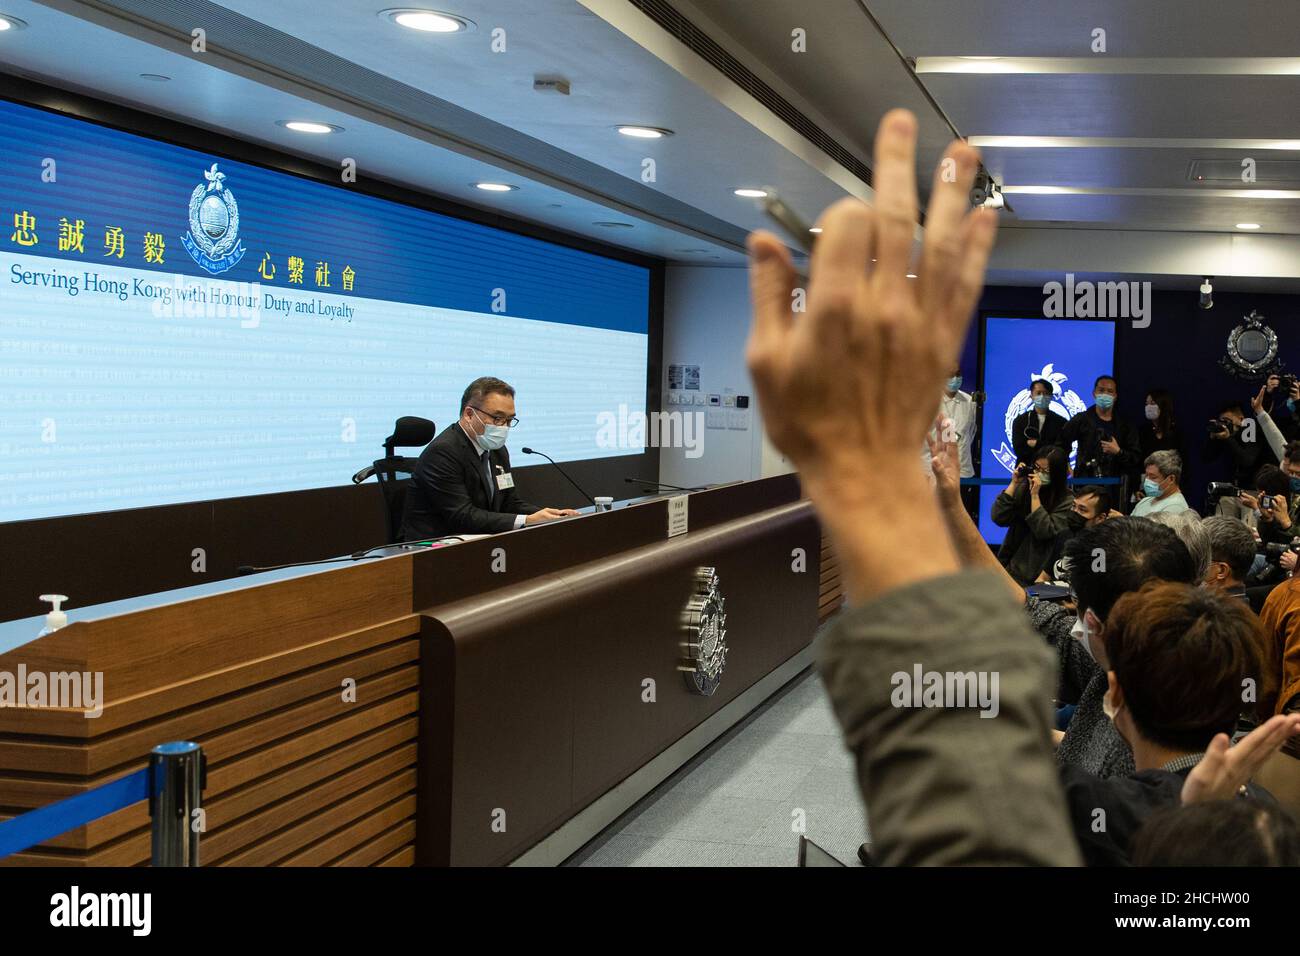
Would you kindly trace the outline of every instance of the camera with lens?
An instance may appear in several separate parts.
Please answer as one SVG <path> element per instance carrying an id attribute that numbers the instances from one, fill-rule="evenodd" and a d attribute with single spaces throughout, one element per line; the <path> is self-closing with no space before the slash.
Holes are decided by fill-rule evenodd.
<path id="1" fill-rule="evenodd" d="M 1231 427 L 1224 419 L 1211 419 L 1208 423 L 1208 431 L 1209 435 L 1213 436 L 1231 433 Z"/>
<path id="2" fill-rule="evenodd" d="M 1297 380 L 1295 375 L 1289 373 L 1279 376 L 1279 392 L 1284 398 L 1289 396 Z"/>
<path id="3" fill-rule="evenodd" d="M 1229 482 L 1209 482 L 1206 494 L 1207 498 L 1216 499 L 1224 497 L 1239 497 L 1242 493 L 1241 489 L 1234 484 Z"/>
<path id="4" fill-rule="evenodd" d="M 1031 469 L 1030 465 L 1022 462 L 1017 464 L 1014 473 L 1016 478 L 1025 478 L 1029 473 Z"/>
<path id="5" fill-rule="evenodd" d="M 1275 565 L 1279 563 L 1283 555 L 1289 552 L 1300 554 L 1300 539 L 1289 544 L 1279 543 L 1265 543 L 1260 545 L 1257 550 L 1257 554 L 1264 556 L 1267 562 Z"/>
<path id="6" fill-rule="evenodd" d="M 1267 509 L 1272 510 L 1278 506 L 1279 502 L 1278 496 L 1270 495 L 1260 495 L 1259 502 L 1261 510 Z"/>

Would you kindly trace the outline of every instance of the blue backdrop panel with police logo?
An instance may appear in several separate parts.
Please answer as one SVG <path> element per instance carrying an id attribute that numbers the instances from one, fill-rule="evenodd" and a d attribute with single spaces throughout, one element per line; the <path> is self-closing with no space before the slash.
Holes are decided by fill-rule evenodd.
<path id="1" fill-rule="evenodd" d="M 7 465 L 0 480 L 0 522 L 340 485 L 376 455 L 399 415 L 455 420 L 462 388 L 480 374 L 498 375 L 517 387 L 520 424 L 511 446 L 536 445 L 562 461 L 641 453 L 645 442 L 633 432 L 610 439 L 600 428 L 601 417 L 645 414 L 650 278 L 647 268 L 365 194 L 0 100 L 0 444 Z"/>
<path id="2" fill-rule="evenodd" d="M 1016 461 L 1012 447 L 1012 421 L 1031 407 L 1030 386 L 1035 379 L 1046 379 L 1055 385 L 1051 410 L 1067 419 L 1093 405 L 1092 388 L 1098 375 L 1113 374 L 1115 327 L 1111 321 L 987 317 L 984 326 L 983 387 L 987 397 L 982 409 L 981 477 L 1009 482 Z M 993 500 L 1006 484 L 981 486 L 980 527 L 986 541 L 1000 545 L 1006 530 L 994 524 L 989 516 Z"/>

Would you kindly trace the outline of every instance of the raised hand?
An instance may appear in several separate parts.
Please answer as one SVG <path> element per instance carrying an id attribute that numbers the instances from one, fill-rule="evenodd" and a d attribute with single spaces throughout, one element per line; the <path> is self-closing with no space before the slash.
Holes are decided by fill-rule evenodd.
<path id="1" fill-rule="evenodd" d="M 936 492 L 942 503 L 954 503 L 960 501 L 960 460 L 958 446 L 956 440 L 945 440 L 945 436 L 952 436 L 952 422 L 940 415 L 935 419 L 933 431 L 927 433 L 926 440 L 930 453 L 931 468 L 936 482 Z"/>
<path id="2" fill-rule="evenodd" d="M 749 239 L 754 317 L 746 355 L 772 443 L 792 459 L 838 550 L 850 600 L 860 600 L 909 583 L 955 571 L 959 565 L 938 509 L 897 509 L 891 502 L 920 500 L 930 492 L 915 457 L 932 423 L 932 407 L 915 396 L 938 394 L 957 357 L 979 294 L 996 227 L 992 212 L 969 208 L 969 191 L 978 163 L 978 152 L 962 142 L 951 143 L 935 175 L 918 266 L 911 266 L 918 218 L 915 173 L 916 119 L 905 110 L 894 110 L 882 118 L 875 141 L 875 206 L 848 198 L 833 205 L 820 220 L 822 231 L 811 260 L 806 314 L 794 315 L 791 304 L 798 278 L 784 245 L 769 232 L 755 232 Z M 935 541 L 933 549 L 898 548 L 899 542 Z"/>
<path id="3" fill-rule="evenodd" d="M 1232 798 L 1258 771 L 1268 759 L 1282 747 L 1291 736 L 1300 731 L 1300 714 L 1275 715 L 1241 739 L 1235 746 L 1230 746 L 1227 734 L 1218 734 L 1211 742 L 1201 762 L 1189 772 L 1181 792 L 1181 800 L 1184 805 Z"/>
<path id="4" fill-rule="evenodd" d="M 770 438 L 809 478 L 850 469 L 881 468 L 882 458 L 911 465 L 931 423 L 931 413 L 915 395 L 937 394 L 958 353 L 978 297 L 995 231 L 993 214 L 969 209 L 968 192 L 979 160 L 976 150 L 960 142 L 952 143 L 936 173 L 916 280 L 908 280 L 918 216 L 914 166 L 916 120 L 909 112 L 895 109 L 882 118 L 875 141 L 875 207 L 851 198 L 839 201 L 821 219 L 822 230 L 810 266 L 807 312 L 797 316 L 790 310 L 797 276 L 784 244 L 763 230 L 750 236 L 752 298 L 756 312 L 746 352 Z"/>

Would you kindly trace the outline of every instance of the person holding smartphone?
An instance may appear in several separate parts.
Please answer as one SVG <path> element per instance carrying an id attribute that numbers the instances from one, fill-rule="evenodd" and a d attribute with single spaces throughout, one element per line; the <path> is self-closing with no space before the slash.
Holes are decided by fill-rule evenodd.
<path id="1" fill-rule="evenodd" d="M 1055 443 L 1068 452 L 1074 442 L 1078 442 L 1075 477 L 1115 477 L 1123 479 L 1119 501 L 1127 500 L 1127 476 L 1139 469 L 1142 461 L 1138 434 L 1132 424 L 1116 415 L 1114 407 L 1118 397 L 1117 380 L 1111 375 L 1100 375 L 1094 383 L 1094 405 L 1071 418 Z"/>

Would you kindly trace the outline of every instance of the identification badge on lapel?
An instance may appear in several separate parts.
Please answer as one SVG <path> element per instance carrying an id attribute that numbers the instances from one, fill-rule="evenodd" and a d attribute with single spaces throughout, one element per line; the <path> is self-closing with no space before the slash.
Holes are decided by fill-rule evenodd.
<path id="1" fill-rule="evenodd" d="M 499 472 L 495 477 L 498 491 L 503 491 L 514 487 L 514 483 L 512 473 L 504 472 Z M 501 466 L 497 466 L 499 470 Z"/>

